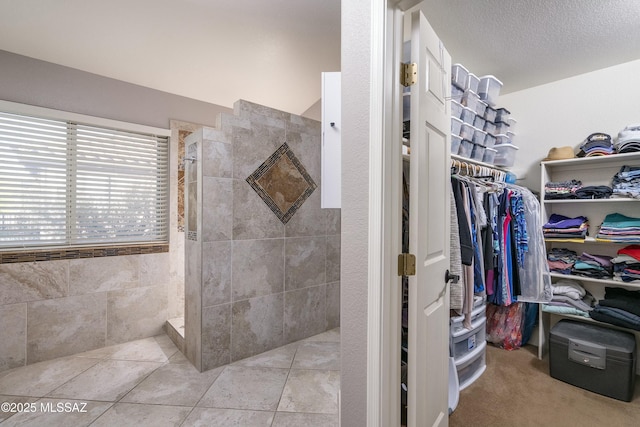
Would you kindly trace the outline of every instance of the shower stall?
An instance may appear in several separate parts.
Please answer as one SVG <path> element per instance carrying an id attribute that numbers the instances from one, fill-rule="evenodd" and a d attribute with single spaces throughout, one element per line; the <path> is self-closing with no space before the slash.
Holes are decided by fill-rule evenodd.
<path id="1" fill-rule="evenodd" d="M 321 139 L 320 122 L 244 101 L 234 104 L 234 114 L 220 114 L 216 128 L 199 127 L 184 138 L 184 168 L 184 336 L 179 336 L 180 321 L 171 321 L 176 327 L 168 326 L 169 335 L 195 366 L 203 371 L 269 350 L 339 326 L 340 296 L 340 210 L 320 208 Z M 174 297 L 174 304 L 180 304 L 180 295 Z"/>

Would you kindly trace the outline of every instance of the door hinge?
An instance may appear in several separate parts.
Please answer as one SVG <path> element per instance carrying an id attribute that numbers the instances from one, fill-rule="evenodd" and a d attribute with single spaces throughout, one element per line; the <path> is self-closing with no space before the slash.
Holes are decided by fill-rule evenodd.
<path id="1" fill-rule="evenodd" d="M 401 63 L 401 84 L 406 87 L 414 85 L 417 81 L 417 63 Z"/>
<path id="2" fill-rule="evenodd" d="M 416 259 L 415 255 L 407 253 L 403 253 L 398 256 L 398 276 L 412 276 L 416 274 Z"/>

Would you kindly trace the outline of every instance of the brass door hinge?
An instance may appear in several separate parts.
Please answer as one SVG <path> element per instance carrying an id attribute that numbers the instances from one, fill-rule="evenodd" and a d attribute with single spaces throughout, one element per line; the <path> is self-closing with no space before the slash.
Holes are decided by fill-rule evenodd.
<path id="1" fill-rule="evenodd" d="M 415 255 L 407 253 L 403 253 L 398 256 L 398 276 L 412 276 L 416 274 L 416 259 Z"/>
<path id="2" fill-rule="evenodd" d="M 406 87 L 414 85 L 417 81 L 417 63 L 401 63 L 401 84 Z"/>

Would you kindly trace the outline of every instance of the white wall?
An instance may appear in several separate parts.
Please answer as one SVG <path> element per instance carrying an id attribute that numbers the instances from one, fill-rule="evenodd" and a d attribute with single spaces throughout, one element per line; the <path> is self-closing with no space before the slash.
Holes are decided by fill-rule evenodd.
<path id="1" fill-rule="evenodd" d="M 519 149 L 513 170 L 522 180 L 517 183 L 540 191 L 540 162 L 552 147 L 571 146 L 577 148 L 588 135 L 595 132 L 604 132 L 615 138 L 620 130 L 629 124 L 640 123 L 640 87 L 637 83 L 637 79 L 640 74 L 640 60 L 634 61 L 505 95 L 499 98 L 499 106 L 507 107 L 518 122 L 515 131 L 517 135 L 515 142 Z"/>
<path id="2" fill-rule="evenodd" d="M 371 10 L 378 1 L 362 0 L 342 0 L 342 7 L 342 145 L 342 202 L 341 289 L 341 426 L 355 427 L 366 426 L 367 368 L 368 238 L 369 197 L 369 139 L 371 36 Z"/>

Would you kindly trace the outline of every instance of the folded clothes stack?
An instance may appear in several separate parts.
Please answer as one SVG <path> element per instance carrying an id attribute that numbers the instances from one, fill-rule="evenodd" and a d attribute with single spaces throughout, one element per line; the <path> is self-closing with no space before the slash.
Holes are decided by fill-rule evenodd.
<path id="1" fill-rule="evenodd" d="M 617 213 L 607 215 L 601 225 L 598 233 L 596 237 L 599 239 L 615 242 L 630 243 L 640 242 L 640 218 L 630 217 Z"/>
<path id="2" fill-rule="evenodd" d="M 629 125 L 619 132 L 618 137 L 615 143 L 614 142 L 614 147 L 617 153 L 625 153 L 636 152 L 640 151 L 640 123 L 635 125 Z"/>
<path id="3" fill-rule="evenodd" d="M 599 279 L 608 279 L 613 277 L 613 268 L 612 257 L 604 255 L 592 255 L 584 252 L 574 264 L 571 271 L 571 274 L 581 276 Z"/>
<path id="4" fill-rule="evenodd" d="M 614 279 L 629 282 L 640 281 L 640 245 L 631 245 L 619 250 L 616 257 L 612 259 L 614 274 Z"/>
<path id="5" fill-rule="evenodd" d="M 636 166 L 628 166 L 624 165 L 620 170 L 612 179 L 613 194 L 617 196 L 624 197 L 640 198 L 640 167 Z"/>
<path id="6" fill-rule="evenodd" d="M 580 283 L 572 280 L 563 279 L 551 285 L 553 293 L 552 300 L 543 306 L 543 311 L 561 314 L 573 314 L 588 317 L 588 312 L 592 310 L 596 301 L 590 293 L 584 289 Z"/>
<path id="7" fill-rule="evenodd" d="M 558 238 L 576 240 L 574 239 L 582 240 L 588 235 L 588 219 L 583 216 L 572 218 L 557 214 L 552 214 L 547 223 L 543 225 L 543 232 L 544 238 Z"/>
<path id="8" fill-rule="evenodd" d="M 574 264 L 578 260 L 578 256 L 576 252 L 565 248 L 553 248 L 547 252 L 547 261 L 550 272 L 554 272 L 564 274 L 570 274 Z"/>
<path id="9" fill-rule="evenodd" d="M 621 288 L 605 287 L 605 298 L 599 301 L 597 305 L 589 313 L 590 317 L 596 320 L 607 323 L 636 330 L 640 330 L 640 291 L 631 291 Z"/>
<path id="10" fill-rule="evenodd" d="M 615 151 L 611 136 L 604 133 L 593 133 L 584 140 L 580 146 L 580 150 L 577 155 L 577 157 L 585 157 L 600 156 L 614 154 Z"/>
<path id="11" fill-rule="evenodd" d="M 582 188 L 582 183 L 578 180 L 568 180 L 570 181 L 548 182 L 545 185 L 545 199 L 549 200 L 568 199 L 576 199 L 577 197 L 575 193 L 578 189 Z"/>

